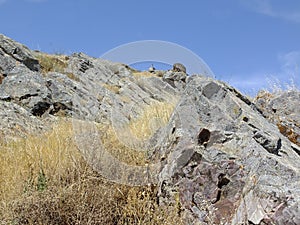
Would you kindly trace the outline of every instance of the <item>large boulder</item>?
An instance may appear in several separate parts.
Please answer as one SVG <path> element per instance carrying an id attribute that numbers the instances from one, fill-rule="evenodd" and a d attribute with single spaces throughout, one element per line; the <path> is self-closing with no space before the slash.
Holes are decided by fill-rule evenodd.
<path id="1" fill-rule="evenodd" d="M 175 72 L 181 72 L 186 73 L 186 68 L 183 64 L 179 63 L 175 63 L 174 65 L 173 63 L 173 68 L 171 69 Z"/>

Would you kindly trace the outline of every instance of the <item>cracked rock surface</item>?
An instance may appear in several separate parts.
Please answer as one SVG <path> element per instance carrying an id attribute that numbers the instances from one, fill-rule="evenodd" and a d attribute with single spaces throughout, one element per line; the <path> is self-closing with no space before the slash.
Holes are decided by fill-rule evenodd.
<path id="1" fill-rule="evenodd" d="M 62 59 L 57 57 L 65 66 L 54 71 L 46 71 L 39 57 L 42 53 L 35 52 L 5 36 L 0 35 L 0 137 L 22 137 L 29 133 L 38 133 L 44 131 L 59 117 L 74 117 L 78 120 L 89 121 L 100 124 L 127 123 L 133 118 L 138 117 L 139 112 L 153 103 L 167 103 L 175 100 L 176 107 L 167 125 L 155 133 L 148 144 L 149 163 L 156 163 L 155 185 L 158 189 L 158 204 L 177 204 L 179 214 L 186 218 L 186 224 L 296 224 L 300 224 L 300 178 L 299 115 L 299 91 L 289 92 L 274 96 L 268 95 L 260 95 L 253 101 L 225 83 L 199 75 L 187 76 L 184 72 L 160 71 L 160 75 L 142 76 L 127 65 L 90 57 L 82 53 L 77 53 Z"/>

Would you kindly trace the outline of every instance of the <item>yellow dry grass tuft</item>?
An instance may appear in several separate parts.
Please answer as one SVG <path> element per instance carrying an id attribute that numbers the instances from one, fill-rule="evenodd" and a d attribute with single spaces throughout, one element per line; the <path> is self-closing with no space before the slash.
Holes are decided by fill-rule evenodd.
<path id="1" fill-rule="evenodd" d="M 156 77 L 156 74 L 155 73 L 151 73 L 147 71 L 142 71 L 140 72 L 134 72 L 132 73 L 134 77 L 138 78 L 143 77 Z"/>
<path id="2" fill-rule="evenodd" d="M 140 114 L 137 118 L 132 120 L 129 125 L 130 132 L 137 138 L 141 140 L 144 140 L 149 138 L 160 128 L 164 126 L 168 123 L 171 116 L 174 111 L 175 107 L 177 103 L 177 99 L 173 99 L 168 102 L 156 102 L 152 103 L 144 108 L 143 109 L 140 113 Z"/>
<path id="3" fill-rule="evenodd" d="M 116 94 L 119 94 L 120 86 L 114 85 L 110 85 L 105 83 L 104 85 L 103 83 L 103 87 L 112 92 Z"/>
<path id="4" fill-rule="evenodd" d="M 35 53 L 37 60 L 38 58 L 39 63 L 41 66 L 41 72 L 45 75 L 49 72 L 56 72 L 64 74 L 69 78 L 75 81 L 80 81 L 79 77 L 74 74 L 70 72 L 66 72 L 65 69 L 67 68 L 68 64 L 69 57 L 65 55 L 54 55 L 38 52 Z"/>
<path id="5" fill-rule="evenodd" d="M 37 189 L 39 190 L 46 188 L 46 186 L 55 184 L 72 169 L 76 168 L 82 159 L 80 154 L 77 150 L 72 139 L 72 133 L 71 124 L 62 121 L 61 124 L 56 126 L 49 133 L 39 136 L 29 136 L 28 138 L 8 143 L 1 143 L 0 156 L 1 163 L 0 166 L 0 199 L 13 199 L 21 194 L 21 193 Z"/>
<path id="6" fill-rule="evenodd" d="M 141 224 L 145 225 L 170 224 L 184 224 L 178 213 L 178 208 L 174 206 L 158 206 L 156 199 L 157 192 L 155 187 L 131 187 L 111 182 L 101 177 L 88 166 L 77 148 L 73 136 L 72 126 L 70 122 L 61 120 L 49 132 L 36 136 L 29 136 L 25 139 L 7 143 L 0 143 L 0 224 L 118 224 Z M 105 144 L 115 149 L 123 148 L 122 154 L 135 155 L 131 153 L 127 153 L 127 149 L 121 146 L 112 134 L 108 132 L 106 137 L 102 137 Z M 128 157 L 128 161 L 141 160 Z"/>
<path id="7" fill-rule="evenodd" d="M 144 148 L 145 141 L 149 140 L 154 133 L 159 129 L 163 127 L 168 123 L 171 116 L 175 108 L 177 101 L 176 99 L 173 99 L 168 102 L 153 102 L 142 109 L 137 117 L 138 118 L 131 119 L 129 123 L 119 127 L 107 126 L 108 127 L 99 126 L 98 130 L 102 131 L 101 141 L 105 149 L 111 153 L 114 157 L 123 162 L 130 165 L 145 165 L 148 161 L 147 156 L 147 152 Z"/>
<path id="8" fill-rule="evenodd" d="M 147 162 L 147 152 L 141 149 L 135 148 L 133 148 L 134 145 L 129 143 L 129 144 L 124 143 L 120 138 L 113 127 L 111 126 L 105 129 L 101 128 L 99 129 L 103 131 L 104 131 L 101 140 L 102 143 L 104 148 L 112 154 L 116 159 L 129 165 L 139 165 L 141 166 L 146 164 Z M 123 132 L 127 132 L 124 128 Z"/>
<path id="9" fill-rule="evenodd" d="M 36 56 L 41 66 L 42 72 L 43 74 L 47 74 L 49 72 L 55 72 L 64 73 L 66 68 L 68 64 L 68 56 L 62 55 L 52 55 L 44 53 L 36 53 Z M 67 75 L 72 77 L 74 75 L 68 74 L 70 75 Z"/>

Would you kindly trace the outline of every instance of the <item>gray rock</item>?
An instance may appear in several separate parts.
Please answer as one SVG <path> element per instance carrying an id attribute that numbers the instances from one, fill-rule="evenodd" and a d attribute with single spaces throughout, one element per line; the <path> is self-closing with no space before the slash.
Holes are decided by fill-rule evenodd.
<path id="1" fill-rule="evenodd" d="M 171 71 L 163 73 L 163 77 L 135 77 L 131 68 L 125 65 L 91 57 L 81 53 L 71 55 L 68 59 L 64 74 L 52 71 L 42 74 L 38 71 L 36 62 L 29 49 L 1 35 L 0 44 L 0 72 L 3 76 L 0 85 L 0 122 L 1 136 L 10 137 L 26 136 L 29 132 L 40 132 L 49 128 L 58 116 L 73 117 L 74 133 L 79 140 L 79 147 L 88 163 L 102 175 L 116 182 L 126 181 L 125 184 L 140 185 L 155 183 L 158 187 L 158 200 L 160 204 L 175 204 L 180 205 L 181 214 L 187 218 L 187 224 L 299 224 L 300 218 L 300 167 L 299 163 L 300 147 L 291 142 L 289 128 L 297 133 L 299 110 L 299 94 L 288 92 L 277 97 L 258 98 L 254 103 L 235 89 L 214 79 L 196 75 L 187 77 L 184 71 L 177 72 Z M 112 161 L 111 156 L 101 152 L 100 144 L 95 137 L 96 131 L 87 126 L 97 124 L 112 126 L 116 134 L 123 144 L 146 149 L 150 163 L 141 168 L 129 166 L 119 161 Z M 143 113 L 144 108 L 156 103 L 167 103 L 176 102 L 176 107 L 167 125 L 157 130 L 149 140 L 138 141 L 128 132 L 124 132 L 124 126 Z M 280 125 L 288 128 L 283 132 L 276 119 L 279 115 Z M 21 48 L 14 52 L 15 47 Z M 103 166 L 108 168 L 103 172 Z"/>
<path id="2" fill-rule="evenodd" d="M 292 90 L 290 91 L 273 93 L 263 92 L 263 91 L 258 94 L 254 101 L 257 106 L 263 113 L 266 118 L 271 122 L 277 125 L 278 128 L 283 135 L 289 138 L 289 140 L 300 147 L 300 104 L 299 106 L 300 98 L 300 92 L 297 90 Z"/>
<path id="3" fill-rule="evenodd" d="M 203 209 L 208 212 L 214 224 L 261 224 L 265 223 L 286 224 L 297 224 L 300 214 L 299 207 L 300 197 L 298 188 L 299 182 L 299 156 L 294 150 L 289 140 L 282 136 L 275 126 L 267 121 L 261 113 L 247 101 L 232 89 L 223 84 L 209 78 L 194 76 L 188 83 L 181 101 L 176 109 L 176 115 L 170 123 L 176 124 L 174 130 L 181 130 L 182 136 L 175 138 L 175 132 L 161 134 L 156 149 L 160 149 L 155 154 L 164 155 L 161 172 L 159 175 L 160 193 L 159 197 L 161 204 L 170 202 L 171 190 L 177 190 L 185 212 L 190 212 L 194 217 L 194 221 L 211 222 L 207 217 L 203 218 Z M 162 143 L 170 143 L 162 149 L 158 146 Z M 199 192 L 203 198 L 199 201 Z"/>
<path id="4" fill-rule="evenodd" d="M 30 133 L 39 133 L 46 130 L 50 128 L 51 124 L 56 120 L 52 118 L 42 119 L 34 116 L 29 112 L 19 105 L 11 102 L 0 101 L 0 119 L 1 120 L 0 127 L 0 134 L 1 138 L 9 140 L 18 138 L 19 137 L 26 137 Z"/>
<path id="5" fill-rule="evenodd" d="M 173 72 L 181 72 L 186 73 L 186 68 L 183 64 L 179 63 L 175 63 L 174 65 L 173 63 L 173 69 L 172 67 Z"/>
<path id="6" fill-rule="evenodd" d="M 167 71 L 163 76 L 163 80 L 169 84 L 173 87 L 177 89 L 184 90 L 186 82 L 187 74 L 183 72 L 177 72 Z"/>
<path id="7" fill-rule="evenodd" d="M 16 61 L 21 63 L 23 64 L 31 70 L 34 71 L 39 71 L 40 67 L 38 60 L 34 57 L 30 50 L 25 46 L 19 43 L 18 43 L 11 39 L 1 34 L 0 35 L 0 59 L 4 57 L 6 56 L 4 55 L 8 55 L 13 58 L 9 60 L 11 61 L 16 60 Z"/>

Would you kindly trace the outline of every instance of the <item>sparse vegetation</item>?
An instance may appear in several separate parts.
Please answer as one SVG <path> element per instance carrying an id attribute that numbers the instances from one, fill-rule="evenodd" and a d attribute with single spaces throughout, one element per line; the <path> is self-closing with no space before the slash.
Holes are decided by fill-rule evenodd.
<path id="1" fill-rule="evenodd" d="M 36 56 L 41 66 L 42 72 L 43 73 L 45 74 L 49 72 L 57 72 L 64 73 L 67 66 L 68 57 L 64 55 L 52 55 L 44 53 L 36 53 Z"/>
<path id="2" fill-rule="evenodd" d="M 69 57 L 65 55 L 60 54 L 54 55 L 52 55 L 44 53 L 38 53 L 36 52 L 35 54 L 41 66 L 41 70 L 44 75 L 45 75 L 49 72 L 56 72 L 64 74 L 69 78 L 76 81 L 79 81 L 79 79 L 75 74 L 68 72 L 65 71 L 66 67 L 67 69 Z"/>
<path id="3" fill-rule="evenodd" d="M 0 218 L 1 224 L 183 224 L 175 206 L 162 207 L 157 204 L 155 187 L 131 187 L 110 182 L 100 176 L 89 167 L 78 150 L 73 139 L 72 126 L 69 122 L 61 121 L 50 131 L 40 136 L 30 136 L 25 139 L 0 144 Z M 103 141 L 114 149 L 123 149 L 121 154 L 126 154 L 126 148 L 120 148 L 121 144 L 115 139 L 109 140 L 112 136 L 108 132 Z M 135 159 L 128 157 L 128 161 Z M 129 155 L 133 155 L 132 151 Z"/>
<path id="4" fill-rule="evenodd" d="M 157 75 L 155 73 L 151 73 L 147 71 L 140 71 L 142 72 L 136 71 L 138 72 L 134 72 L 132 73 L 134 77 L 138 78 L 143 77 L 152 77 Z"/>
<path id="5" fill-rule="evenodd" d="M 143 148 L 143 143 L 147 140 L 160 128 L 166 125 L 170 118 L 174 110 L 176 103 L 176 99 L 168 103 L 164 102 L 156 102 L 144 107 L 137 118 L 134 118 L 130 120 L 129 124 L 124 124 L 124 126 L 118 128 L 110 126 L 108 127 L 99 127 L 100 130 L 104 131 L 101 140 L 106 150 L 110 152 L 117 159 L 130 165 L 145 165 L 147 162 L 147 152 Z"/>
<path id="6" fill-rule="evenodd" d="M 103 83 L 103 87 L 112 92 L 116 94 L 118 94 L 120 89 L 120 86 L 114 85 L 110 85 L 105 83 L 104 85 Z"/>
<path id="7" fill-rule="evenodd" d="M 136 137 L 141 140 L 147 139 L 151 137 L 154 133 L 156 131 L 161 127 L 165 126 L 168 123 L 169 119 L 175 108 L 177 100 L 173 98 L 169 103 L 163 102 L 156 102 L 149 105 L 143 109 L 140 115 L 140 116 L 135 119 L 132 120 L 129 126 L 130 128 L 130 132 Z"/>
<path id="8" fill-rule="evenodd" d="M 103 136 L 101 137 L 101 141 L 103 144 L 104 148 L 108 151 L 116 158 L 120 161 L 130 165 L 144 165 L 147 161 L 146 155 L 147 156 L 146 152 L 141 149 L 133 148 L 133 146 L 131 145 L 126 145 L 126 143 L 122 142 L 116 133 L 116 132 L 112 126 L 110 126 L 106 128 L 98 128 L 106 132 L 103 132 Z M 128 130 L 123 129 L 125 130 L 121 132 L 128 132 Z"/>

